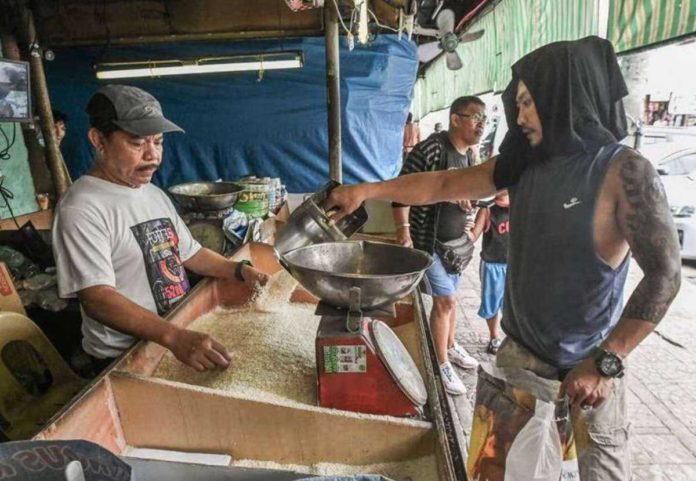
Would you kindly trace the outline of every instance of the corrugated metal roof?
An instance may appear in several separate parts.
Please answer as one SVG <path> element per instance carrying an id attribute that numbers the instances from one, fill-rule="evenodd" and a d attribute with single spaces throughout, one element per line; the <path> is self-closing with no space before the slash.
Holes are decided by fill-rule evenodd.
<path id="1" fill-rule="evenodd" d="M 459 71 L 451 71 L 447 69 L 444 58 L 438 59 L 427 71 L 425 77 L 416 82 L 413 111 L 417 119 L 430 112 L 447 108 L 456 97 L 503 89 L 510 80 L 510 66 L 525 54 L 541 46 L 554 41 L 578 39 L 588 35 L 597 34 L 606 29 L 607 38 L 612 42 L 619 53 L 676 38 L 696 31 L 696 0 L 587 0 L 503 0 L 482 16 L 470 28 L 471 32 L 484 27 L 486 34 L 476 42 L 461 45 L 457 48 L 464 62 L 464 68 Z M 607 25 L 600 25 L 600 2 L 608 6 Z"/>
<path id="2" fill-rule="evenodd" d="M 647 46 L 687 34 L 696 31 L 696 0 L 611 0 L 609 10 L 608 38 L 612 41 L 617 51 L 621 52 Z"/>
<path id="3" fill-rule="evenodd" d="M 503 89 L 510 80 L 510 66 L 527 53 L 547 43 L 563 40 L 572 40 L 598 33 L 599 0 L 503 0 L 477 20 L 468 30 L 486 29 L 484 36 L 478 41 L 460 45 L 458 51 L 465 66 L 459 71 L 447 70 L 444 57 L 439 59 L 427 70 L 425 77 L 416 82 L 413 110 L 418 119 L 430 112 L 448 107 L 457 96 L 468 95 Z"/>

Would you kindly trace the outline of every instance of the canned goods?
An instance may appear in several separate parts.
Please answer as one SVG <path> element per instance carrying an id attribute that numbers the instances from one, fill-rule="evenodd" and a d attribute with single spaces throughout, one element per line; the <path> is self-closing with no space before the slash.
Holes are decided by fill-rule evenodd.
<path id="1" fill-rule="evenodd" d="M 270 184 L 262 179 L 254 178 L 246 178 L 237 182 L 246 189 L 240 195 L 235 207 L 236 210 L 243 212 L 252 218 L 263 218 L 267 216 L 269 212 L 269 196 Z"/>

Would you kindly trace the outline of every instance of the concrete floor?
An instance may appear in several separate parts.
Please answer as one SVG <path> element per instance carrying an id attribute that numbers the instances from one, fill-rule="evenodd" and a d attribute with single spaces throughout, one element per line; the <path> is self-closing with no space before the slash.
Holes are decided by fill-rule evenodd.
<path id="1" fill-rule="evenodd" d="M 631 446 L 635 481 L 696 481 L 696 283 L 686 277 L 694 275 L 694 269 L 689 270 L 687 265 L 681 290 L 666 317 L 657 328 L 658 334 L 651 334 L 629 357 L 629 414 L 632 425 Z M 489 338 L 485 321 L 477 316 L 479 305 L 478 252 L 468 268 L 458 294 L 458 316 L 457 339 L 473 355 L 483 361 L 493 361 L 494 357 L 484 353 Z M 466 441 L 470 428 L 476 377 L 475 372 L 458 370 L 468 389 L 466 396 L 449 397 L 462 427 L 462 434 Z M 626 291 L 627 297 L 643 275 L 637 265 L 632 262 Z M 425 296 L 428 310 L 429 296 Z"/>

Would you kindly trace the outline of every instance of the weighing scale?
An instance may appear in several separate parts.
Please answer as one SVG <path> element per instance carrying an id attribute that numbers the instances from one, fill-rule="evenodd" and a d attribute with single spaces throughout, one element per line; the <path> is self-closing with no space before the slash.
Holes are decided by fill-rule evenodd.
<path id="1" fill-rule="evenodd" d="M 364 314 L 335 308 L 321 301 L 316 311 L 321 318 L 317 333 L 316 343 L 318 404 L 324 407 L 373 414 L 415 417 L 422 416 L 422 409 L 427 401 L 426 387 L 415 363 L 402 342 L 387 324 L 369 316 L 395 317 L 394 309 L 370 311 Z"/>
<path id="2" fill-rule="evenodd" d="M 421 415 L 427 399 L 427 391 L 418 368 L 403 344 L 386 322 L 377 319 L 396 319 L 394 303 L 408 294 L 415 288 L 432 261 L 431 257 L 423 252 L 391 244 L 363 241 L 341 241 L 311 245 L 292 250 L 279 257 L 281 263 L 300 284 L 320 299 L 316 312 L 321 317 L 316 338 L 318 401 L 319 406 L 372 414 L 416 417 Z"/>

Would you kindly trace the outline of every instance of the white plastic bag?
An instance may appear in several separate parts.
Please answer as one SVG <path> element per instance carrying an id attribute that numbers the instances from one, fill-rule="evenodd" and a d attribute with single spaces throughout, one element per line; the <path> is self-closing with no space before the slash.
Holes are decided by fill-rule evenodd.
<path id="1" fill-rule="evenodd" d="M 506 459 L 505 475 L 504 481 L 559 481 L 563 465 L 563 453 L 560 438 L 555 420 L 555 405 L 537 399 L 535 407 L 535 414 L 522 429 L 515 438 Z"/>

